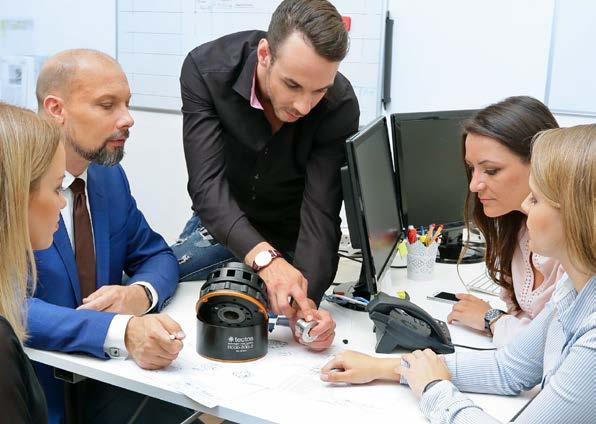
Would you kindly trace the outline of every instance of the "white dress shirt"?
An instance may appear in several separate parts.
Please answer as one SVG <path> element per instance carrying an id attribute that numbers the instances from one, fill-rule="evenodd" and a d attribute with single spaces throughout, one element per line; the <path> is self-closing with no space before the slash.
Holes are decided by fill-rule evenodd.
<path id="1" fill-rule="evenodd" d="M 566 273 L 557 284 L 551 300 L 519 336 L 503 348 L 488 352 L 459 351 L 454 354 L 443 356 L 452 376 L 451 381 L 444 380 L 429 388 L 420 398 L 420 406 L 424 414 L 431 423 L 451 424 L 496 423 L 495 419 L 489 416 L 460 391 L 514 395 L 540 384 L 541 391 L 515 419 L 515 423 L 596 423 L 596 405 L 593 400 L 596 389 L 596 276 L 592 277 L 578 294 Z M 402 376 L 401 383 L 407 380 Z"/>
<path id="2" fill-rule="evenodd" d="M 126 359 L 129 355 L 125 345 L 125 333 L 128 322 L 133 316 L 119 314 L 114 316 L 108 329 L 104 343 L 104 350 L 110 357 Z M 74 181 L 75 178 L 81 178 L 85 183 L 85 192 L 87 204 L 87 208 L 90 213 L 90 220 L 92 224 L 91 210 L 89 204 L 89 198 L 87 188 L 87 169 L 82 174 L 76 177 L 66 171 L 62 186 L 62 191 L 66 201 L 66 205 L 61 211 L 62 218 L 74 253 L 73 204 L 73 194 L 70 186 Z M 152 310 L 158 304 L 158 294 L 152 285 L 149 282 L 139 281 L 131 284 L 133 285 L 137 284 L 145 287 L 152 293 L 152 302 L 146 313 Z M 92 227 L 92 236 L 93 234 L 93 225 Z"/>

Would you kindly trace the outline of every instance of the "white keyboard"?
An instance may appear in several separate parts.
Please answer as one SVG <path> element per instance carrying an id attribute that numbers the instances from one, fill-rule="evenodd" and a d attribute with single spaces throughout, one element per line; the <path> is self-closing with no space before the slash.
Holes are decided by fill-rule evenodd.
<path id="1" fill-rule="evenodd" d="M 490 278 L 486 272 L 484 272 L 469 282 L 465 284 L 468 290 L 474 291 L 496 296 L 499 296 L 501 291 L 501 287 L 497 284 Z"/>

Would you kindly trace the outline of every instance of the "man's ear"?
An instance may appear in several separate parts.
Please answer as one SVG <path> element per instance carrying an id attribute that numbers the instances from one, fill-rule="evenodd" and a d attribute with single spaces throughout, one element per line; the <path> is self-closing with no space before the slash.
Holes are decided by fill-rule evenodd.
<path id="1" fill-rule="evenodd" d="M 57 96 L 52 95 L 48 95 L 43 102 L 43 106 L 46 114 L 55 120 L 58 124 L 62 125 L 64 122 L 64 103 L 63 99 Z"/>
<path id="2" fill-rule="evenodd" d="M 264 66 L 262 67 L 268 68 L 272 62 L 272 58 L 270 50 L 268 41 L 265 39 L 260 39 L 257 49 L 257 56 L 259 65 Z"/>

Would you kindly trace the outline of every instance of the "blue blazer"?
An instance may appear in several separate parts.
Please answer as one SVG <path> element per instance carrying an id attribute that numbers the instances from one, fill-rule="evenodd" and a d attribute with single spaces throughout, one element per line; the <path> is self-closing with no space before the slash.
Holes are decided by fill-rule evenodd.
<path id="1" fill-rule="evenodd" d="M 171 250 L 160 235 L 152 231 L 131 194 L 127 178 L 121 165 L 110 167 L 92 164 L 88 168 L 87 188 L 94 235 L 96 262 L 96 287 L 113 284 L 121 284 L 123 271 L 130 277 L 126 284 L 142 281 L 150 282 L 158 294 L 157 310 L 161 310 L 176 288 L 179 278 L 177 261 Z M 115 314 L 95 311 L 75 310 L 82 304 L 79 281 L 74 253 L 62 218 L 51 248 L 35 252 L 38 280 L 34 296 L 28 300 L 28 346 L 39 349 L 67 352 L 82 352 L 101 358 L 109 357 L 103 351 L 104 341 L 111 321 Z M 45 392 L 48 402 L 50 422 L 60 422 L 64 403 L 62 382 L 53 378 L 53 368 L 35 362 L 35 367 Z"/>

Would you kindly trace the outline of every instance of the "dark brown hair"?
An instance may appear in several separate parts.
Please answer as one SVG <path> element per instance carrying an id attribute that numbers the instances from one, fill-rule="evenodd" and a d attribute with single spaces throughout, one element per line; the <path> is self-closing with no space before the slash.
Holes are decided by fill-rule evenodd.
<path id="1" fill-rule="evenodd" d="M 464 131 L 462 139 L 462 149 L 464 161 L 466 152 L 465 147 L 466 136 L 470 133 L 491 138 L 502 144 L 523 161 L 530 164 L 531 145 L 534 135 L 543 130 L 554 128 L 558 128 L 558 124 L 549 109 L 541 102 L 534 98 L 526 96 L 514 96 L 489 106 L 477 112 L 474 116 L 464 123 Z M 465 221 L 469 231 L 470 220 L 474 223 L 482 233 L 486 241 L 486 252 L 485 259 L 489 276 L 498 284 L 509 291 L 514 304 L 519 310 L 519 305 L 515 296 L 512 282 L 511 263 L 518 239 L 518 234 L 525 219 L 525 215 L 518 211 L 513 211 L 500 217 L 492 218 L 485 215 L 481 204 L 476 193 L 472 193 L 469 189 L 469 184 L 472 178 L 472 172 L 467 166 L 468 189 L 465 201 L 464 212 Z"/>
<path id="2" fill-rule="evenodd" d="M 313 46 L 317 54 L 333 62 L 339 62 L 346 56 L 348 48 L 348 34 L 342 21 L 341 16 L 337 10 L 328 0 L 284 0 L 276 9 L 272 16 L 268 30 L 267 37 L 271 54 L 274 59 L 279 48 L 286 38 L 295 32 L 299 32 L 304 38 L 306 42 Z"/>

